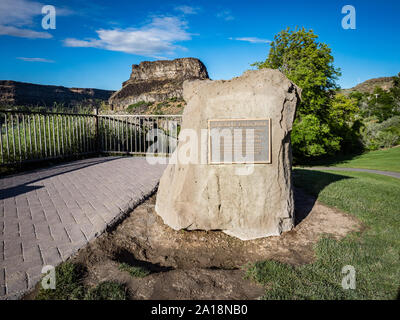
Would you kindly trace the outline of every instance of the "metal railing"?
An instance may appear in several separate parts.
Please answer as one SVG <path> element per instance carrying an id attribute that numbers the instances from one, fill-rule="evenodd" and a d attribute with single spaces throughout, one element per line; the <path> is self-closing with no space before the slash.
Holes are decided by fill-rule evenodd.
<path id="1" fill-rule="evenodd" d="M 181 119 L 181 115 L 99 115 L 99 144 L 101 152 L 106 153 L 117 153 L 142 155 L 147 154 L 170 155 L 174 150 L 176 146 L 178 134 L 180 129 Z"/>
<path id="2" fill-rule="evenodd" d="M 149 154 L 170 155 L 175 148 L 181 122 L 181 116 L 177 115 L 96 115 L 7 111 L 0 111 L 0 165 L 21 163 L 31 161 L 37 161 L 96 153 L 119 154 L 136 154 L 140 155 Z"/>

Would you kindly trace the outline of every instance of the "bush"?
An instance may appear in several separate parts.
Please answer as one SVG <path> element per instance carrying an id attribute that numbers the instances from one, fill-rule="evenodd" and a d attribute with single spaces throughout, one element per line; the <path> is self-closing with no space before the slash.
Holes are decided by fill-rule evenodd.
<path id="1" fill-rule="evenodd" d="M 291 136 L 293 147 L 293 153 L 296 159 L 302 159 L 312 157 L 316 157 L 328 154 L 332 154 L 339 151 L 341 138 L 333 135 L 332 134 L 328 125 L 320 122 L 320 120 L 314 115 L 306 115 L 300 119 L 296 119 L 293 128 Z"/>
<path id="2" fill-rule="evenodd" d="M 139 102 L 129 105 L 126 109 L 126 111 L 129 113 L 133 113 L 137 111 L 135 110 L 141 107 L 145 107 L 144 108 L 149 106 L 153 103 L 150 102 L 140 101 Z"/>
<path id="3" fill-rule="evenodd" d="M 362 131 L 362 140 L 364 145 L 366 149 L 371 150 L 376 150 L 380 148 L 387 148 L 395 146 L 400 144 L 400 116 L 394 116 L 379 124 L 377 119 L 371 119 L 364 123 L 364 127 Z"/>
<path id="4" fill-rule="evenodd" d="M 84 286 L 82 284 L 82 280 L 84 273 L 84 269 L 81 265 L 72 263 L 64 263 L 56 267 L 56 289 L 43 289 L 41 285 L 39 291 L 36 297 L 36 300 L 79 300 L 84 298 L 85 292 Z"/>

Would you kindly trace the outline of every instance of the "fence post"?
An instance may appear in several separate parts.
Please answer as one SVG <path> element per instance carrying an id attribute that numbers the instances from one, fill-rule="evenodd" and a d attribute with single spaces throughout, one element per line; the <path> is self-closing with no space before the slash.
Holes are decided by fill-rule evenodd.
<path id="1" fill-rule="evenodd" d="M 99 153 L 100 153 L 100 140 L 99 123 L 98 109 L 97 106 L 94 110 L 95 118 L 95 134 L 96 148 L 96 152 Z"/>

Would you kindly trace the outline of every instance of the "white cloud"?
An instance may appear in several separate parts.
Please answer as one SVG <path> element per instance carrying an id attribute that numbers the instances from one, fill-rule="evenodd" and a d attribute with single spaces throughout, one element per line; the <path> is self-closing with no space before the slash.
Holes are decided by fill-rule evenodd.
<path id="1" fill-rule="evenodd" d="M 42 3 L 23 0 L 2 0 L 0 3 L 0 24 L 4 25 L 8 25 L 21 26 L 31 25 L 33 21 L 33 17 L 41 14 L 41 9 L 43 5 Z"/>
<path id="2" fill-rule="evenodd" d="M 26 0 L 0 0 L 0 35 L 5 35 L 28 38 L 40 38 L 45 39 L 52 38 L 52 36 L 49 32 L 31 30 L 34 26 L 34 18 L 42 14 L 41 10 L 44 5 L 43 3 Z M 56 15 L 67 15 L 73 13 L 69 9 L 63 8 L 56 8 Z M 38 28 L 42 25 L 38 22 Z"/>
<path id="3" fill-rule="evenodd" d="M 98 38 L 94 39 L 81 39 L 69 38 L 64 40 L 64 45 L 70 47 L 93 47 L 112 51 L 116 51 L 145 56 L 156 57 L 162 54 L 173 54 L 176 49 L 181 47 L 175 44 L 179 41 L 191 40 L 191 34 L 186 31 L 187 27 L 186 22 L 176 17 L 154 17 L 150 23 L 140 28 L 134 28 L 122 29 L 118 28 L 112 29 L 101 29 L 96 31 Z"/>
<path id="4" fill-rule="evenodd" d="M 231 11 L 229 10 L 225 10 L 220 12 L 215 15 L 219 18 L 224 19 L 222 20 L 229 21 L 234 20 L 234 16 L 233 16 Z"/>
<path id="5" fill-rule="evenodd" d="M 55 61 L 47 59 L 41 58 L 35 58 L 21 57 L 17 57 L 17 59 L 22 60 L 28 62 L 41 62 L 50 63 L 54 63 Z"/>
<path id="6" fill-rule="evenodd" d="M 200 10 L 200 8 L 198 7 L 194 7 L 186 5 L 182 5 L 175 8 L 176 11 L 179 11 L 186 15 L 195 14 L 197 14 Z"/>
<path id="7" fill-rule="evenodd" d="M 40 32 L 28 29 L 14 27 L 12 26 L 8 26 L 0 25 L 0 35 L 7 35 L 17 37 L 30 38 L 32 39 L 37 38 L 46 39 L 53 38 L 51 34 L 47 32 Z"/>
<path id="8" fill-rule="evenodd" d="M 232 37 L 228 39 L 232 40 L 243 41 L 253 43 L 268 43 L 272 42 L 270 40 L 254 37 L 240 37 L 232 38 Z"/>

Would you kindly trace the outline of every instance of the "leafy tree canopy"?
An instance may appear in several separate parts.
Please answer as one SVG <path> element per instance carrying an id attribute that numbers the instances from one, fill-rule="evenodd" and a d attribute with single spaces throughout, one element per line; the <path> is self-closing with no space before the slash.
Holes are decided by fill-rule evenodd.
<path id="1" fill-rule="evenodd" d="M 286 29 L 278 33 L 271 44 L 270 52 L 267 58 L 264 62 L 257 62 L 253 65 L 259 68 L 270 68 L 279 70 L 302 89 L 302 102 L 298 111 L 302 114 L 316 113 L 322 116 L 329 102 L 329 91 L 337 88 L 336 81 L 341 74 L 339 69 L 335 69 L 333 65 L 334 58 L 331 54 L 331 49 L 325 44 L 317 41 L 318 37 L 314 34 L 312 30 L 306 30 L 304 27 L 300 29 L 296 27 L 295 30 Z"/>
<path id="2" fill-rule="evenodd" d="M 302 89 L 302 100 L 298 109 L 292 132 L 293 151 L 295 158 L 305 158 L 333 154 L 341 149 L 341 143 L 348 140 L 350 128 L 348 123 L 353 120 L 358 108 L 356 99 L 346 97 L 342 95 L 334 96 L 337 88 L 336 81 L 341 72 L 333 66 L 334 59 L 331 53 L 331 49 L 325 44 L 318 41 L 318 37 L 310 30 L 296 27 L 293 31 L 289 28 L 278 33 L 274 38 L 267 59 L 263 62 L 258 62 L 253 65 L 259 68 L 270 68 L 279 70 Z"/>

